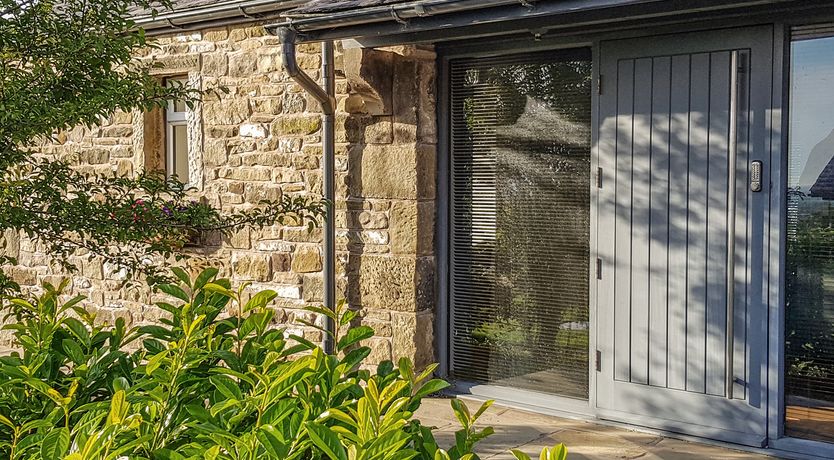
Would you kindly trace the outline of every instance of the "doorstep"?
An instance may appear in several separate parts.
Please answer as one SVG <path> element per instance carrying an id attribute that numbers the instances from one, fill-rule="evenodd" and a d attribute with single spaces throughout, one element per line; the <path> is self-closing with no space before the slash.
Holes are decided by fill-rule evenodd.
<path id="1" fill-rule="evenodd" d="M 494 426 L 495 433 L 477 445 L 475 450 L 483 460 L 509 460 L 514 458 L 507 450 L 517 448 L 537 459 L 543 446 L 550 446 L 562 442 L 566 444 L 570 453 L 569 460 L 635 459 L 648 460 L 720 459 L 773 460 L 772 456 L 746 452 L 725 447 L 703 444 L 586 421 L 549 416 L 500 406 L 496 403 L 478 420 L 477 427 Z M 417 415 L 424 425 L 438 427 L 435 435 L 441 447 L 447 448 L 454 444 L 454 434 L 460 427 L 454 416 L 448 399 L 425 399 Z M 465 402 L 473 412 L 480 403 L 466 398 Z"/>

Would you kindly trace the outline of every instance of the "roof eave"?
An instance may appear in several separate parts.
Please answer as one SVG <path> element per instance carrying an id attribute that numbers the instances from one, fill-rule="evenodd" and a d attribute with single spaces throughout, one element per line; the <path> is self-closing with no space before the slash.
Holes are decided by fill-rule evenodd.
<path id="1" fill-rule="evenodd" d="M 147 15 L 139 16 L 134 19 L 136 26 L 141 28 L 150 34 L 159 34 L 207 27 L 224 24 L 275 20 L 284 12 L 304 4 L 306 0 L 248 0 L 244 1 L 229 2 L 178 11 L 164 12 L 155 16 Z"/>
<path id="2" fill-rule="evenodd" d="M 481 0 L 476 2 L 464 0 L 425 0 L 421 2 L 405 3 L 289 20 L 264 26 L 271 33 L 282 26 L 298 30 L 300 42 L 312 42 L 328 40 L 354 39 L 363 46 L 371 47 L 411 43 L 438 42 L 517 32 L 532 31 L 544 33 L 549 31 L 585 25 L 620 22 L 637 18 L 682 17 L 688 14 L 725 11 L 753 6 L 790 3 L 797 4 L 797 0 L 572 0 L 523 2 L 519 0 Z M 418 3 L 422 5 L 419 11 L 414 8 Z"/>

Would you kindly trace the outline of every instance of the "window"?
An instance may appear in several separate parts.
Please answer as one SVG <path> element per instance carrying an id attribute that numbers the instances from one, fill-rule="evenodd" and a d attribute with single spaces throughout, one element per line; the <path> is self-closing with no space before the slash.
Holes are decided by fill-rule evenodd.
<path id="1" fill-rule="evenodd" d="M 588 397 L 589 280 L 591 63 L 589 49 L 459 60 L 451 63 L 452 187 L 451 372 L 456 379 L 524 389 L 584 399 Z"/>
<path id="2" fill-rule="evenodd" d="M 787 205 L 786 346 L 786 383 L 785 394 L 786 416 L 785 433 L 790 436 L 834 443 L 834 85 L 834 37 L 830 36 L 831 27 L 795 27 L 791 47 L 790 102 Z"/>
<path id="3" fill-rule="evenodd" d="M 189 147 L 188 143 L 187 106 L 184 101 L 169 101 L 165 114 L 165 169 L 167 177 L 174 177 L 184 183 L 189 184 L 189 164 L 188 157 Z M 187 81 L 183 79 L 166 79 L 166 85 L 170 87 L 187 85 Z"/>

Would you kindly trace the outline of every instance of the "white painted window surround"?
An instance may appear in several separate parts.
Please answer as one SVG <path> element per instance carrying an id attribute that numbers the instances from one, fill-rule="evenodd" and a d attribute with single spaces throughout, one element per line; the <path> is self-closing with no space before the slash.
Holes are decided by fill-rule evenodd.
<path id="1" fill-rule="evenodd" d="M 196 102 L 190 107 L 183 101 L 169 101 L 165 109 L 164 118 L 164 162 L 166 174 L 170 177 L 175 176 L 188 187 L 201 190 L 203 186 L 203 177 L 202 150 L 203 146 L 202 119 L 202 108 L 200 102 Z M 198 73 L 190 72 L 188 76 L 176 77 L 169 77 L 164 80 L 166 85 L 182 85 L 197 90 L 201 89 L 201 79 Z"/>
<path id="2" fill-rule="evenodd" d="M 189 141 L 187 119 L 188 108 L 184 101 L 168 101 L 165 113 L 165 158 L 166 176 L 175 177 L 186 184 L 190 183 L 188 154 L 189 150 Z M 183 79 L 166 79 L 166 86 L 173 87 L 180 85 L 185 86 L 187 81 Z"/>

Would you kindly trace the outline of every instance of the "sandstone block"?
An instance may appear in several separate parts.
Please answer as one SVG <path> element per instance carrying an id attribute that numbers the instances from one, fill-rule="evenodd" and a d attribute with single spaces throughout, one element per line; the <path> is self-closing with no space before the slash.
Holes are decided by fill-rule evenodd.
<path id="1" fill-rule="evenodd" d="M 257 56 L 253 53 L 242 52 L 244 53 L 236 53 L 228 56 L 228 75 L 231 77 L 249 77 L 255 74 L 257 70 Z"/>
<path id="2" fill-rule="evenodd" d="M 271 125 L 271 131 L 273 135 L 282 136 L 299 136 L 312 134 L 319 131 L 322 122 L 321 117 L 313 115 L 307 116 L 286 116 L 278 119 Z"/>
<path id="3" fill-rule="evenodd" d="M 395 359 L 406 357 L 412 359 L 416 368 L 420 369 L 435 361 L 434 356 L 434 330 L 433 313 L 429 311 L 415 313 L 394 313 L 392 321 L 393 331 L 393 355 Z"/>
<path id="4" fill-rule="evenodd" d="M 10 267 L 4 270 L 7 276 L 17 283 L 22 286 L 33 286 L 37 285 L 37 271 L 29 268 L 21 267 Z"/>
<path id="5" fill-rule="evenodd" d="M 380 255 L 351 255 L 348 266 L 349 298 L 352 304 L 362 305 L 367 308 L 409 312 L 415 312 L 433 306 L 434 278 L 434 262 L 429 258 L 405 257 L 396 257 Z"/>
<path id="6" fill-rule="evenodd" d="M 263 201 L 278 201 L 282 196 L 282 189 L 276 186 L 247 183 L 244 195 L 245 202 L 255 204 L 259 204 Z"/>
<path id="7" fill-rule="evenodd" d="M 228 29 L 224 28 L 219 28 L 215 29 L 210 29 L 203 32 L 203 36 L 204 40 L 212 42 L 217 42 L 222 41 L 227 39 L 229 35 Z"/>
<path id="8" fill-rule="evenodd" d="M 301 288 L 298 286 L 278 286 L 275 290 L 279 297 L 289 299 L 301 299 Z"/>
<path id="9" fill-rule="evenodd" d="M 5 230 L 0 236 L 0 254 L 15 259 L 20 257 L 20 236 L 18 232 L 11 230 Z"/>
<path id="10" fill-rule="evenodd" d="M 300 227 L 296 228 L 290 227 L 284 229 L 284 240 L 292 242 L 303 242 L 318 243 L 322 241 L 322 233 L 321 228 L 318 227 L 311 230 L 305 227 Z"/>
<path id="11" fill-rule="evenodd" d="M 233 233 L 229 236 L 225 238 L 227 244 L 233 248 L 238 249 L 249 249 L 251 246 L 251 232 L 249 228 L 240 230 Z"/>
<path id="12" fill-rule="evenodd" d="M 370 347 L 371 352 L 367 359 L 368 364 L 378 364 L 384 361 L 392 359 L 391 342 L 388 338 L 374 337 L 365 341 L 364 345 Z"/>
<path id="13" fill-rule="evenodd" d="M 272 172 L 269 168 L 247 167 L 245 168 L 240 167 L 236 168 L 224 168 L 220 170 L 220 178 L 245 181 L 267 181 L 271 180 Z"/>
<path id="14" fill-rule="evenodd" d="M 251 113 L 249 102 L 246 98 L 234 98 L 230 99 L 224 99 L 220 101 L 209 101 L 203 103 L 203 113 L 205 122 L 210 125 L 236 125 L 241 123 L 247 119 Z"/>
<path id="15" fill-rule="evenodd" d="M 322 264 L 320 252 L 318 247 L 300 246 L 293 255 L 292 262 L 292 271 L 299 273 L 305 273 L 318 272 L 322 270 Z"/>
<path id="16" fill-rule="evenodd" d="M 408 254 L 431 255 L 433 251 L 435 213 L 434 202 L 394 201 L 390 213 L 390 223 L 391 251 L 396 254 Z"/>
<path id="17" fill-rule="evenodd" d="M 204 141 L 203 156 L 205 166 L 217 166 L 225 164 L 228 159 L 228 150 L 226 141 L 221 139 L 208 139 Z"/>
<path id="18" fill-rule="evenodd" d="M 393 65 L 395 54 L 386 51 L 362 48 L 344 49 L 343 58 L 344 73 L 349 87 L 349 96 L 345 103 L 345 110 L 350 113 L 364 113 L 374 115 L 390 115 L 392 111 L 392 95 L 394 78 Z"/>
<path id="19" fill-rule="evenodd" d="M 271 279 L 271 272 L 269 256 L 265 254 L 245 253 L 235 252 L 232 256 L 232 267 L 235 278 L 242 280 L 261 281 L 267 281 Z"/>
<path id="20" fill-rule="evenodd" d="M 318 152 L 307 153 L 310 151 L 305 148 L 305 152 L 300 154 L 296 154 L 292 156 L 292 163 L 294 168 L 299 169 L 318 169 L 320 164 L 321 151 L 319 147 Z"/>
<path id="21" fill-rule="evenodd" d="M 370 198 L 413 199 L 434 199 L 436 176 L 435 151 L 433 146 L 418 146 L 408 145 L 386 146 L 368 145 L 355 147 L 351 150 L 349 159 L 350 181 L 349 188 L 352 196 Z"/>
<path id="22" fill-rule="evenodd" d="M 258 114 L 275 115 L 279 115 L 283 114 L 283 102 L 282 98 L 270 97 L 268 98 L 264 98 L 253 100 L 253 106 L 254 112 Z"/>
<path id="23" fill-rule="evenodd" d="M 290 271 L 291 267 L 291 255 L 288 253 L 271 253 L 271 264 L 273 272 L 286 272 Z M 306 293 L 306 287 L 305 289 L 305 295 Z"/>
<path id="24" fill-rule="evenodd" d="M 336 142 L 344 142 L 362 144 L 391 144 L 394 140 L 392 118 L 388 116 L 375 117 L 369 116 L 345 115 L 339 115 L 337 119 L 337 125 Z"/>
<path id="25" fill-rule="evenodd" d="M 184 55 L 180 54 L 178 55 L 171 55 L 155 56 L 152 61 L 154 66 L 150 68 L 150 73 L 156 75 L 184 74 L 199 69 L 199 54 L 192 54 Z M 187 51 L 187 45 L 180 45 L 182 51 Z"/>
<path id="26" fill-rule="evenodd" d="M 205 54 L 202 55 L 202 64 L 201 71 L 203 75 L 208 76 L 217 77 L 225 75 L 228 71 L 228 60 L 225 52 Z"/>

